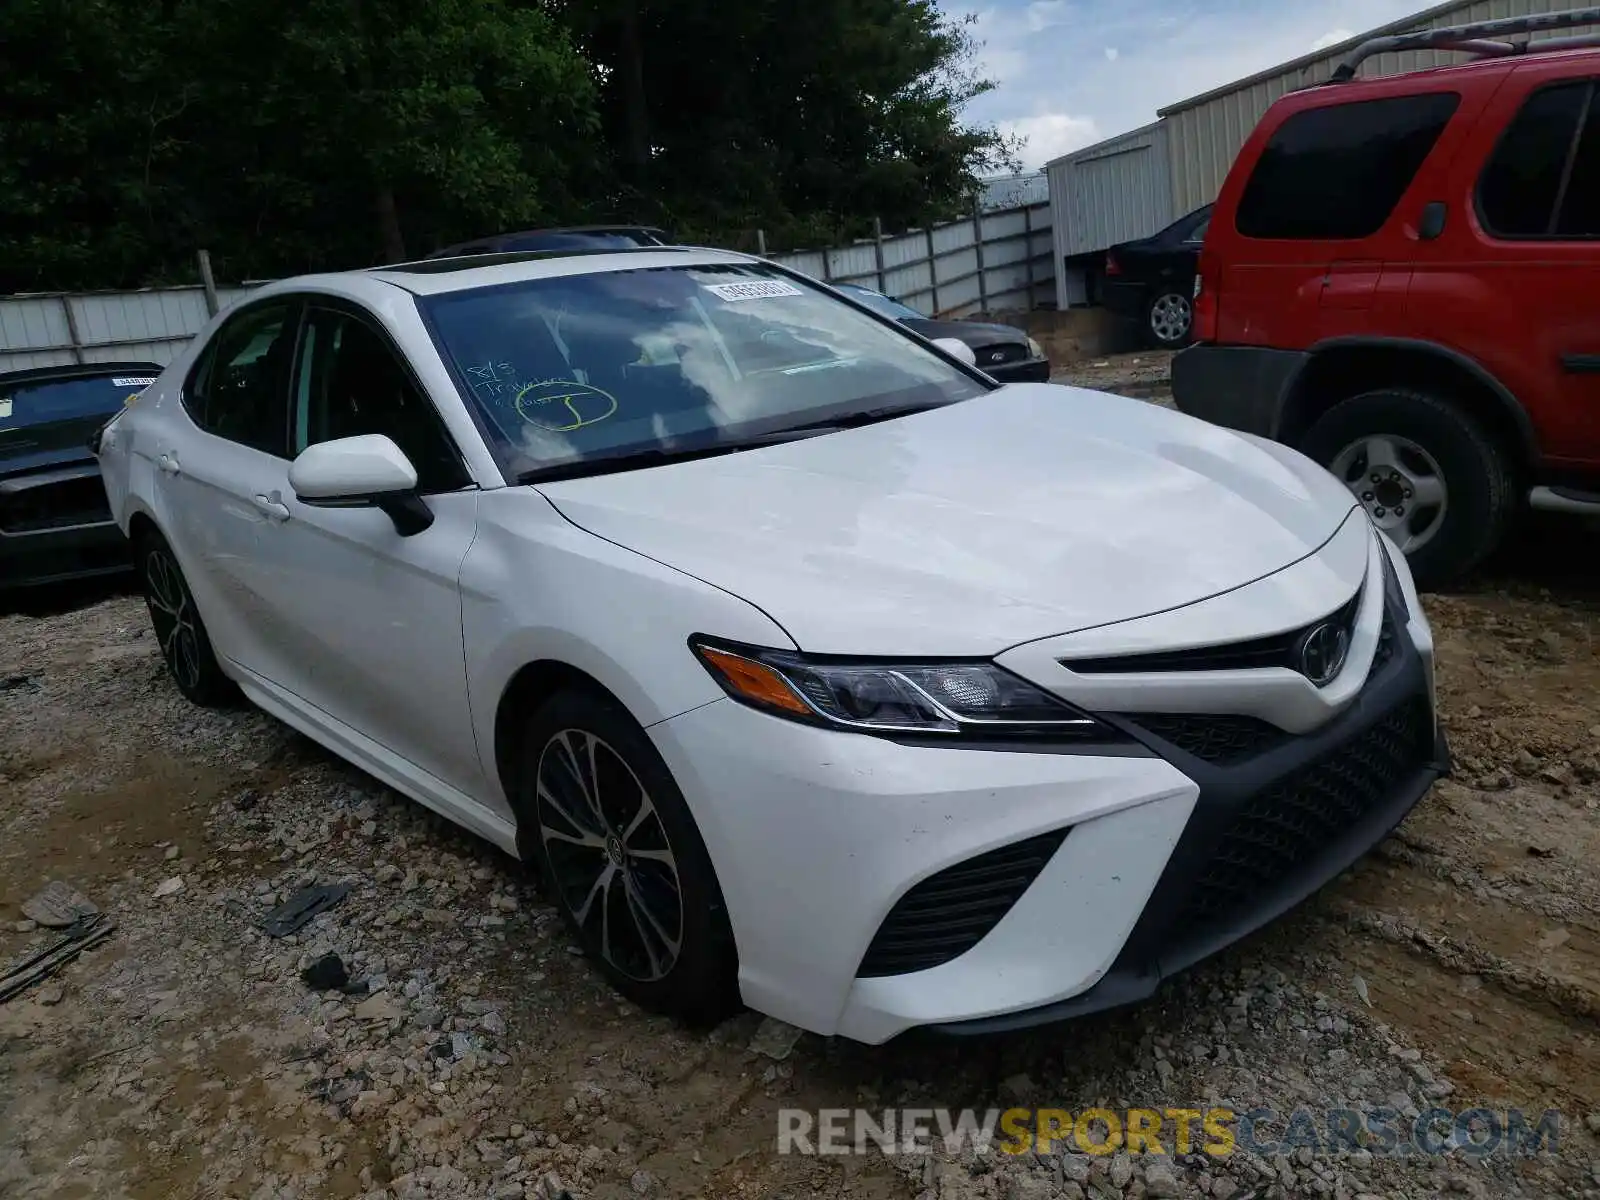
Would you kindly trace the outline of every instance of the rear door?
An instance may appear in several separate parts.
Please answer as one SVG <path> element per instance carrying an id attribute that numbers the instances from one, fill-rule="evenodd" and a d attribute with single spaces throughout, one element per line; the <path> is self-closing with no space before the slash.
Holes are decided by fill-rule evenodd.
<path id="1" fill-rule="evenodd" d="M 1454 120 L 1467 98 L 1443 86 L 1397 96 L 1357 84 L 1348 86 L 1350 99 L 1328 104 L 1326 92 L 1284 104 L 1273 124 L 1254 135 L 1240 159 L 1255 155 L 1254 167 L 1240 186 L 1236 206 L 1225 195 L 1221 210 L 1233 212 L 1233 229 L 1226 234 L 1217 340 L 1225 343 L 1298 347 L 1331 337 L 1361 334 L 1380 327 L 1403 307 L 1417 236 L 1405 218 L 1465 136 Z"/>
<path id="2" fill-rule="evenodd" d="M 167 538 L 175 550 L 217 652 L 257 673 L 269 676 L 279 643 L 275 637 L 276 614 L 261 604 L 262 534 L 277 520 L 274 496 L 282 491 L 287 470 L 288 383 L 303 306 L 296 296 L 279 296 L 247 305 L 220 326 L 186 378 L 181 396 L 183 412 L 153 428 L 154 477 Z"/>
<path id="3" fill-rule="evenodd" d="M 1486 110 L 1470 153 L 1462 155 L 1453 177 L 1452 218 L 1443 236 L 1420 249 L 1407 319 L 1417 335 L 1450 347 L 1478 361 L 1512 392 L 1532 418 L 1543 451 L 1552 466 L 1591 467 L 1600 462 L 1600 64 L 1587 57 L 1527 62 L 1512 73 Z"/>

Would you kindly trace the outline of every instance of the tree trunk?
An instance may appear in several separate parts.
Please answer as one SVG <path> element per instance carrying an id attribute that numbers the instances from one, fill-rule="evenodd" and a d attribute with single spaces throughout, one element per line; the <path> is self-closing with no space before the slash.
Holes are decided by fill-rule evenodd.
<path id="1" fill-rule="evenodd" d="M 406 255 L 395 194 L 390 186 L 379 186 L 376 196 L 376 208 L 385 260 L 392 263 L 405 261 Z"/>
<path id="2" fill-rule="evenodd" d="M 642 41 L 637 0 L 623 0 L 621 7 L 621 56 L 620 71 L 623 94 L 626 141 L 629 163 L 641 172 L 650 162 L 651 149 L 644 78 Z"/>

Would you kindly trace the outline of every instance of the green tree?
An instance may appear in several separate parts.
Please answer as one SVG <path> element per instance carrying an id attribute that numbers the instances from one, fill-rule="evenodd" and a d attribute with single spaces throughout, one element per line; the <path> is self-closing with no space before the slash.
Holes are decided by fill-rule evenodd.
<path id="1" fill-rule="evenodd" d="M 444 237 L 538 219 L 574 205 L 567 181 L 595 156 L 595 74 L 561 28 L 541 10 L 492 0 L 177 0 L 145 7 L 105 0 L 11 0 L 0 60 L 13 102 L 0 142 L 0 290 L 123 285 L 192 274 L 195 248 L 210 248 L 222 274 L 235 278 L 370 264 Z"/>

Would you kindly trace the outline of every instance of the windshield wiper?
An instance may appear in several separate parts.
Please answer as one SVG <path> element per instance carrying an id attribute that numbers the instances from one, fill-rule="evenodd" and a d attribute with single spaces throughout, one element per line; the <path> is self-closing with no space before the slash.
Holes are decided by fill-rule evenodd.
<path id="1" fill-rule="evenodd" d="M 946 401 L 912 403 L 845 412 L 789 427 L 785 432 L 795 432 L 817 430 L 825 431 L 858 427 L 945 406 Z"/>
<path id="2" fill-rule="evenodd" d="M 763 446 L 793 441 L 830 432 L 834 426 L 829 422 L 780 430 L 776 432 L 682 448 L 655 447 L 594 459 L 570 461 L 524 471 L 516 477 L 516 483 L 522 485 L 627 471 L 715 456 Z"/>

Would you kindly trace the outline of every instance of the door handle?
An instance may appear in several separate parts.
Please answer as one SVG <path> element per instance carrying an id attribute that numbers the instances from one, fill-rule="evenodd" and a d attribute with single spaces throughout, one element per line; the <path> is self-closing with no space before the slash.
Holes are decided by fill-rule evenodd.
<path id="1" fill-rule="evenodd" d="M 1561 364 L 1564 371 L 1571 374 L 1600 374 L 1600 353 L 1586 354 L 1582 353 L 1562 354 Z"/>
<path id="2" fill-rule="evenodd" d="M 164 473 L 170 476 L 175 476 L 179 474 L 181 469 L 176 455 L 169 453 L 164 453 L 158 457 L 158 466 Z"/>
<path id="3" fill-rule="evenodd" d="M 257 495 L 253 497 L 254 506 L 271 519 L 282 522 L 289 519 L 291 510 L 275 496 Z"/>

